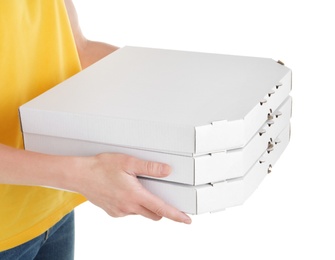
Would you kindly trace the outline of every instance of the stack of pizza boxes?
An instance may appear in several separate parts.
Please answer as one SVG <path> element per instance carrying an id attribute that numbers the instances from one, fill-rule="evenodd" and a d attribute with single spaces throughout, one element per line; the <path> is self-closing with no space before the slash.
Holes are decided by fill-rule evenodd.
<path id="1" fill-rule="evenodd" d="M 290 137 L 290 121 L 292 105 L 290 94 L 291 88 L 291 70 L 273 59 L 135 47 L 123 47 L 19 108 L 25 145 L 24 149 L 51 154 L 74 155 L 87 156 L 107 152 L 128 154 L 142 159 L 167 163 L 172 167 L 172 172 L 168 177 L 161 179 L 144 176 L 139 177 L 141 183 L 150 191 L 184 212 L 194 214 L 216 211 L 241 204 L 249 197 L 272 168 L 288 144 Z"/>

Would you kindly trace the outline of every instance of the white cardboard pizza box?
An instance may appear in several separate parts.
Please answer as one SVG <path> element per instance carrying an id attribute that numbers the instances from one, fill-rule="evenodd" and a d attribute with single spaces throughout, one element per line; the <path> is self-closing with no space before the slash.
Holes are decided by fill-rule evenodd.
<path id="1" fill-rule="evenodd" d="M 191 214 L 198 214 L 222 210 L 226 208 L 243 204 L 256 189 L 265 177 L 272 169 L 273 166 L 288 144 L 290 137 L 290 126 L 288 125 L 273 143 L 272 149 L 264 153 L 243 177 L 228 180 L 215 183 L 194 186 L 144 178 L 139 178 L 142 184 L 151 192 L 170 204 L 182 211 Z"/>
<path id="2" fill-rule="evenodd" d="M 269 111 L 275 111 L 288 95 L 291 89 L 291 70 L 271 59 L 228 55 L 132 47 L 125 47 L 120 49 L 29 102 L 20 107 L 20 114 L 23 133 L 26 143 L 28 136 L 37 135 L 76 140 L 191 156 L 195 156 L 244 147 L 268 118 Z"/>
<path id="3" fill-rule="evenodd" d="M 136 149 L 106 144 L 90 142 L 86 141 L 25 133 L 25 143 L 26 149 L 33 151 L 59 155 L 65 155 L 88 156 L 106 152 L 121 153 L 131 155 L 141 159 L 161 162 L 169 164 L 173 170 L 171 174 L 163 180 L 193 185 L 197 185 L 226 180 L 243 176 L 247 171 L 265 151 L 268 147 L 269 142 L 276 139 L 279 134 L 288 124 L 291 116 L 291 98 L 289 95 L 286 100 L 281 104 L 277 110 L 272 112 L 268 119 L 247 144 L 245 147 L 226 151 L 196 156 L 188 156 Z"/>

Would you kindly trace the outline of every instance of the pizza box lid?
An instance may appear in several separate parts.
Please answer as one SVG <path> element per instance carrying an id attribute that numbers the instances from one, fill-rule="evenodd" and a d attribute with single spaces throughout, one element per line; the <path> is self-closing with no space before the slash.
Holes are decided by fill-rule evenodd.
<path id="1" fill-rule="evenodd" d="M 268 120 L 269 111 L 273 111 L 285 100 L 291 89 L 291 69 L 271 59 L 218 54 L 192 52 L 135 47 L 123 47 L 20 107 L 21 126 L 24 133 L 61 137 L 142 149 L 185 155 L 200 155 L 244 147 L 261 126 Z"/>

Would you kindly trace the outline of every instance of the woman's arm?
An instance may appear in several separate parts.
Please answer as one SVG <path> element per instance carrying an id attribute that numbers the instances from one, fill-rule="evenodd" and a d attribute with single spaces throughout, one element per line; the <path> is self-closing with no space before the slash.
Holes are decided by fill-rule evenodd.
<path id="1" fill-rule="evenodd" d="M 105 43 L 93 41 L 86 39 L 83 34 L 79 25 L 77 13 L 73 4 L 72 0 L 64 0 L 67 10 L 72 29 L 76 44 L 82 67 L 83 68 L 87 67 L 109 54 L 114 51 L 118 49 L 118 47 Z"/>
<path id="2" fill-rule="evenodd" d="M 140 160 L 133 157 L 121 154 L 102 154 L 89 157 L 57 156 L 42 154 L 13 148 L 0 144 L 0 183 L 18 185 L 47 186 L 77 192 L 83 194 L 89 201 L 105 210 L 110 215 L 114 217 L 120 217 L 132 214 L 138 214 L 153 220 L 158 220 L 164 217 L 171 219 L 178 222 L 191 223 L 191 219 L 185 214 L 165 203 L 160 199 L 149 192 L 141 185 L 136 176 L 140 175 L 144 175 L 156 177 L 162 177 L 167 176 L 170 172 L 170 167 L 164 164 Z"/>

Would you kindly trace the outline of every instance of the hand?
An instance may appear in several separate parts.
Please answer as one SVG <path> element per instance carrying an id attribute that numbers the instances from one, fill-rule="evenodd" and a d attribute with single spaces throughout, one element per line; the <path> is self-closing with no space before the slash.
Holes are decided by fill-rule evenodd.
<path id="1" fill-rule="evenodd" d="M 162 216 L 178 222 L 182 222 L 188 224 L 192 223 L 190 217 L 169 205 L 145 189 L 137 179 L 137 175 L 143 175 L 157 177 L 164 177 L 170 174 L 171 169 L 168 165 L 149 161 L 145 161 L 123 154 L 111 154 L 105 153 L 94 157 L 90 157 L 91 161 L 90 166 L 80 174 L 80 178 L 78 184 L 78 191 L 86 197 L 89 201 L 105 210 L 108 214 L 114 217 L 121 217 L 132 214 L 138 214 L 153 220 L 160 220 Z"/>

